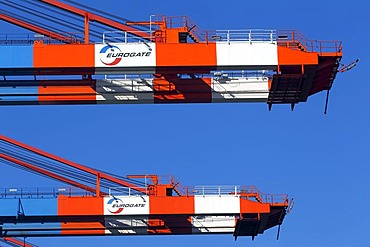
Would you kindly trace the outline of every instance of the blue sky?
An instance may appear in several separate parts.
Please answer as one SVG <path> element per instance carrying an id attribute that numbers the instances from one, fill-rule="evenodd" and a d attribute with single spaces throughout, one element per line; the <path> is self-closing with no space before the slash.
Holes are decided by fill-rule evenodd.
<path id="1" fill-rule="evenodd" d="M 92 167 L 121 175 L 132 174 L 174 174 L 184 185 L 256 185 L 265 193 L 287 193 L 297 201 L 292 213 L 285 219 L 279 241 L 275 240 L 277 228 L 272 229 L 257 237 L 252 244 L 250 238 L 240 238 L 235 244 L 232 235 L 210 236 L 121 237 L 64 238 L 29 239 L 39 246 L 112 246 L 116 245 L 195 246 L 292 246 L 310 247 L 331 246 L 341 247 L 367 245 L 370 241 L 367 236 L 370 219 L 367 206 L 370 201 L 368 194 L 370 175 L 368 165 L 370 161 L 370 121 L 368 97 L 370 86 L 368 76 L 370 52 L 368 48 L 370 15 L 370 3 L 363 1 L 310 1 L 306 2 L 278 1 L 249 2 L 245 1 L 155 1 L 143 0 L 131 1 L 108 0 L 104 1 L 89 1 L 93 7 L 134 20 L 148 20 L 150 14 L 188 15 L 205 29 L 231 29 L 256 28 L 298 29 L 311 39 L 343 40 L 343 63 L 348 63 L 357 58 L 361 59 L 360 64 L 351 71 L 337 76 L 331 94 L 328 115 L 324 115 L 325 93 L 321 93 L 309 98 L 308 103 L 300 103 L 292 113 L 289 105 L 275 106 L 270 113 L 264 103 L 223 104 L 153 105 L 45 106 L 1 106 L 0 111 L 0 133 L 57 155 Z M 41 187 L 58 185 L 54 182 L 10 167 L 1 167 L 0 187 Z M 13 26 L 0 22 L 1 33 L 19 33 L 23 31 Z"/>

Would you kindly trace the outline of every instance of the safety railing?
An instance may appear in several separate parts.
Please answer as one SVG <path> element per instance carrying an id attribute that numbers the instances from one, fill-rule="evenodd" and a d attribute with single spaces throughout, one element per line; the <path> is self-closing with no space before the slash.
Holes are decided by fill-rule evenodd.
<path id="1" fill-rule="evenodd" d="M 212 41 L 223 42 L 231 42 L 246 41 L 250 43 L 257 42 L 267 42 L 272 43 L 276 42 L 277 38 L 277 31 L 275 30 L 263 29 L 245 29 L 241 30 L 223 30 L 209 31 L 208 34 L 208 40 Z"/>
<path id="2" fill-rule="evenodd" d="M 34 42 L 34 35 L 32 34 L 0 34 L 0 45 L 18 45 L 33 44 Z"/>
<path id="3" fill-rule="evenodd" d="M 104 31 L 102 35 L 102 42 L 105 43 L 127 43 L 150 42 L 151 39 L 147 40 L 139 36 L 143 36 L 143 34 L 147 34 L 148 38 L 151 34 L 151 31 L 135 31 L 131 32 L 121 31 Z"/>
<path id="4" fill-rule="evenodd" d="M 77 35 L 79 34 L 75 33 L 65 33 L 61 34 L 61 39 L 57 40 L 45 35 L 39 34 L 35 33 L 37 34 L 0 34 L 0 45 L 30 45 L 36 42 L 37 41 L 41 41 L 45 44 L 52 44 L 71 43 L 76 44 L 83 43 L 81 39 Z"/>
<path id="5" fill-rule="evenodd" d="M 187 27 L 189 34 L 192 35 L 197 42 L 205 42 L 207 39 L 207 35 L 208 31 L 204 30 L 197 25 L 190 17 L 186 16 L 170 16 L 165 18 L 167 28 L 172 28 Z"/>
<path id="6" fill-rule="evenodd" d="M 59 196 L 69 196 L 67 197 L 76 196 L 93 196 L 96 194 L 85 190 L 80 189 L 71 187 L 66 187 L 64 188 L 4 188 L 0 189 L 0 199 L 24 198 L 56 198 Z"/>
<path id="7" fill-rule="evenodd" d="M 195 195 L 206 196 L 210 196 L 214 195 L 218 196 L 227 195 L 233 195 L 237 196 L 239 194 L 240 190 L 239 186 L 196 186 L 192 187 L 187 187 L 188 194 Z"/>
<path id="8" fill-rule="evenodd" d="M 277 34 L 277 39 L 278 45 L 309 52 L 316 52 L 322 55 L 325 53 L 334 53 L 339 56 L 342 52 L 342 42 L 335 40 L 310 40 L 304 35 L 299 31 L 295 30 L 279 30 Z"/>
<path id="9" fill-rule="evenodd" d="M 288 204 L 288 195 L 284 194 L 266 194 L 259 191 L 257 187 L 253 186 L 195 186 L 193 187 L 186 187 L 188 195 L 207 196 L 223 196 L 228 195 L 228 196 L 232 195 L 237 196 L 249 196 L 253 197 L 258 201 L 264 203 L 268 203 L 272 205 L 279 204 Z"/>
<path id="10" fill-rule="evenodd" d="M 144 31 L 132 32 L 128 33 L 123 31 L 108 31 L 103 33 L 103 43 L 113 42 L 120 42 L 124 43 L 133 42 L 148 41 L 138 37 L 139 36 L 134 33 L 139 34 L 147 33 L 151 41 L 160 42 L 164 42 L 164 37 L 158 37 L 152 36 L 155 30 L 159 31 L 158 23 L 165 23 L 166 28 L 180 28 L 185 27 L 189 35 L 194 41 L 199 43 L 220 41 L 221 42 L 228 42 L 247 41 L 251 43 L 254 42 L 268 42 L 272 43 L 276 41 L 277 37 L 276 35 L 277 31 L 269 29 L 254 29 L 232 30 L 204 30 L 197 25 L 192 19 L 187 16 L 174 16 L 166 17 L 161 15 L 157 15 L 150 19 L 150 32 Z"/>
<path id="11" fill-rule="evenodd" d="M 135 196 L 146 195 L 148 194 L 147 187 L 110 187 L 108 190 L 108 196 Z"/>
<path id="12" fill-rule="evenodd" d="M 175 17 L 166 17 L 166 24 L 168 28 L 187 27 L 189 34 L 194 37 L 195 41 L 200 42 L 213 42 L 218 41 L 233 42 L 237 41 L 260 42 L 275 42 L 277 38 L 276 36 L 277 30 L 261 29 L 253 29 L 231 30 L 204 30 L 197 25 L 192 19 L 186 16 L 177 16 Z"/>
<path id="13" fill-rule="evenodd" d="M 268 203 L 272 205 L 274 205 L 279 204 L 279 205 L 283 204 L 288 205 L 289 201 L 288 196 L 285 194 L 266 194 L 262 193 L 264 194 L 260 194 L 260 198 L 261 198 L 263 202 Z"/>
<path id="14" fill-rule="evenodd" d="M 181 192 L 181 196 L 201 196 L 205 197 L 210 196 L 216 196 L 220 197 L 225 196 L 235 196 L 246 197 L 249 199 L 253 199 L 258 202 L 264 203 L 268 203 L 271 205 L 288 205 L 288 195 L 284 194 L 268 194 L 260 192 L 257 187 L 253 186 L 229 186 L 225 185 L 225 186 L 176 186 L 175 188 Z M 145 192 L 139 192 L 135 188 L 119 187 L 113 187 L 109 189 L 108 196 L 136 196 L 145 195 Z M 173 184 L 177 185 L 177 183 Z"/>
<path id="15" fill-rule="evenodd" d="M 181 192 L 181 196 L 225 196 L 240 196 L 253 197 L 257 201 L 264 203 L 268 203 L 272 205 L 279 204 L 286 204 L 288 201 L 288 196 L 284 194 L 268 194 L 262 193 L 254 186 L 183 186 L 179 186 L 178 181 L 173 178 L 171 182 L 175 187 L 175 188 Z M 72 196 L 80 197 L 95 196 L 95 193 L 89 192 L 81 189 L 70 187 L 63 188 L 6 188 L 0 189 L 0 199 L 28 198 L 29 199 L 54 198 L 61 196 L 74 197 Z M 107 196 L 140 196 L 148 194 L 147 187 L 109 187 Z"/>

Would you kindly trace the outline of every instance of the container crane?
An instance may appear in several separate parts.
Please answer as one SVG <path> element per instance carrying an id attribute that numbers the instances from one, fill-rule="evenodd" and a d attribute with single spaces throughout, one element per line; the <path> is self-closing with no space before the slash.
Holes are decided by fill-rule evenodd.
<path id="1" fill-rule="evenodd" d="M 342 56 L 342 43 L 338 41 L 325 41 L 309 40 L 300 31 L 260 30 L 203 30 L 188 17 L 150 16 L 150 21 L 136 22 L 113 16 L 72 1 L 68 4 L 55 0 L 43 0 L 35 1 L 23 0 L 24 4 L 20 5 L 9 1 L 0 1 L 0 5 L 4 5 L 4 10 L 0 10 L 0 19 L 29 30 L 37 34 L 22 39 L 4 35 L 0 43 L 0 78 L 0 105 L 85 104 L 169 103 L 257 102 L 266 102 L 271 110 L 272 104 L 291 104 L 292 110 L 298 102 L 306 102 L 308 97 L 324 90 L 331 90 Z M 79 31 L 77 34 L 66 34 L 67 26 Z M 52 23 L 47 25 L 42 21 L 35 21 L 43 18 Z M 58 14 L 64 17 L 58 22 Z M 75 23 L 80 23 L 81 27 L 77 28 Z M 102 31 L 110 29 L 114 31 Z"/>
<path id="2" fill-rule="evenodd" d="M 123 177 L 90 168 L 48 153 L 4 136 L 0 136 L 0 165 L 9 165 L 62 182 L 72 187 L 66 187 L 53 189 L 43 188 L 13 188 L 0 190 L 0 238 L 5 242 L 11 242 L 21 241 L 15 237 L 76 236 L 150 235 L 197 234 L 231 234 L 236 238 L 240 236 L 249 236 L 253 238 L 268 229 L 282 224 L 289 206 L 288 196 L 283 194 L 279 195 L 266 194 L 262 193 L 254 186 L 183 186 L 173 177 L 165 178 L 155 175 L 134 175 Z"/>

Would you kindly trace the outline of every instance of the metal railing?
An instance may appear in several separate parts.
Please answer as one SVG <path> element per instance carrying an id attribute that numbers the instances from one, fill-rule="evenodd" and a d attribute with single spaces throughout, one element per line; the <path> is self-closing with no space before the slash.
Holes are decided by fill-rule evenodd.
<path id="1" fill-rule="evenodd" d="M 208 31 L 204 30 L 197 25 L 190 17 L 186 16 L 170 16 L 165 18 L 167 28 L 172 28 L 187 27 L 189 31 L 189 35 L 190 33 L 197 41 L 201 42 L 205 42 L 207 39 L 207 35 Z"/>
<path id="2" fill-rule="evenodd" d="M 70 197 L 73 196 L 93 196 L 96 194 L 85 190 L 80 189 L 71 187 L 64 187 L 62 188 L 1 188 L 0 191 L 0 199 L 26 198 L 56 198 L 61 195 Z"/>
<path id="3" fill-rule="evenodd" d="M 189 33 L 193 35 L 199 43 L 210 42 L 247 42 L 251 43 L 258 42 L 278 43 L 278 45 L 309 52 L 317 52 L 320 54 L 333 52 L 340 55 L 342 51 L 342 42 L 334 40 L 308 40 L 300 31 L 294 30 L 255 29 L 227 30 L 203 30 L 196 25 L 189 17 L 166 17 L 168 27 L 186 26 L 190 29 Z M 44 35 L 36 34 L 0 34 L 0 45 L 17 45 L 32 44 L 36 41 L 42 41 L 47 44 L 56 43 L 83 43 L 79 37 L 80 33 L 63 33 L 62 35 L 68 38 L 68 40 L 56 40 Z M 152 31 L 145 31 L 130 32 L 121 31 L 107 31 L 102 34 L 102 43 L 133 43 L 164 42 L 163 37 L 152 37 Z M 152 38 L 148 40 L 140 37 L 143 33 Z"/>
<path id="4" fill-rule="evenodd" d="M 102 42 L 105 43 L 145 43 L 152 42 L 150 41 L 153 39 L 147 40 L 137 35 L 147 34 L 149 38 L 152 32 L 148 31 L 126 32 L 127 31 L 104 31 L 102 37 Z"/>
<path id="5" fill-rule="evenodd" d="M 253 199 L 258 202 L 264 203 L 268 203 L 272 205 L 284 205 L 288 203 L 288 195 L 284 194 L 268 194 L 260 192 L 257 187 L 253 186 L 229 186 L 226 185 L 222 186 L 180 186 L 175 188 L 182 192 L 182 196 L 201 196 L 205 197 L 210 196 L 216 196 L 220 197 L 225 196 L 229 196 L 246 197 L 246 199 Z M 147 193 L 141 193 L 134 189 L 136 188 L 118 187 L 109 188 L 108 196 L 137 196 L 144 195 Z"/>
<path id="6" fill-rule="evenodd" d="M 265 42 L 272 43 L 276 42 L 277 38 L 277 30 L 261 29 L 243 29 L 241 30 L 221 30 L 209 31 L 208 34 L 208 40 L 213 41 L 222 42 L 226 42 L 230 43 L 231 42 L 246 41 L 250 43 L 257 42 Z"/>
<path id="7" fill-rule="evenodd" d="M 268 194 L 262 193 L 254 186 L 226 186 L 179 186 L 175 187 L 182 193 L 182 196 L 220 196 L 218 197 L 227 196 L 238 196 L 242 197 L 245 196 L 254 198 L 256 201 L 273 205 L 278 204 L 286 204 L 288 201 L 288 196 L 285 194 Z M 0 189 L 0 199 L 5 199 L 26 198 L 30 199 L 53 198 L 60 196 L 74 197 L 72 196 L 80 197 L 95 196 L 95 193 L 80 189 L 71 187 L 65 187 L 63 188 L 4 188 Z M 147 187 L 138 187 L 134 188 L 122 187 L 112 187 L 108 189 L 108 196 L 142 196 L 148 194 Z M 178 180 L 172 180 L 175 182 Z"/>
<path id="8" fill-rule="evenodd" d="M 134 188 L 126 187 L 110 187 L 108 190 L 108 196 L 139 196 L 146 195 L 148 194 L 147 187 L 138 187 Z M 146 191 L 144 192 L 139 192 L 141 191 Z"/>
<path id="9" fill-rule="evenodd" d="M 303 34 L 297 30 L 279 30 L 277 34 L 277 39 L 278 45 L 286 46 L 290 48 L 294 48 L 309 52 L 317 52 L 321 55 L 324 53 L 336 53 L 337 55 L 341 54 L 342 50 L 342 42 L 335 40 L 310 40 Z"/>
<path id="10" fill-rule="evenodd" d="M 231 42 L 246 41 L 250 43 L 257 42 L 267 42 L 272 43 L 276 42 L 277 38 L 276 34 L 276 30 L 252 29 L 244 30 L 224 30 L 206 31 L 202 31 L 194 35 L 197 41 L 202 43 L 207 42 Z M 144 42 L 146 43 L 151 41 L 146 40 L 135 35 L 135 32 L 115 31 L 107 31 L 103 33 L 102 40 L 103 43 L 127 43 Z M 164 41 L 163 37 L 153 37 L 151 40 L 154 42 L 158 41 L 159 42 Z M 145 32 L 149 35 L 150 32 Z M 145 31 L 141 31 L 142 34 Z"/>
<path id="11" fill-rule="evenodd" d="M 165 42 L 165 37 L 156 37 L 151 35 L 155 31 L 160 31 L 158 28 L 154 29 L 151 27 L 159 26 L 155 23 L 165 22 L 167 28 L 177 28 L 186 27 L 190 36 L 194 39 L 195 42 L 203 43 L 207 42 L 228 42 L 247 41 L 251 43 L 254 42 L 268 42 L 272 43 L 277 41 L 277 36 L 276 35 L 277 31 L 272 29 L 253 29 L 231 30 L 204 30 L 197 25 L 192 19 L 187 16 L 173 16 L 167 17 L 160 15 L 156 15 L 154 19 L 150 18 L 150 31 L 127 32 L 121 31 L 107 31 L 103 33 L 103 43 L 114 42 L 120 43 L 139 42 L 148 42 L 148 41 L 138 37 L 135 33 L 147 33 L 151 37 L 149 41 L 159 42 Z"/>
<path id="12" fill-rule="evenodd" d="M 0 34 L 0 45 L 31 45 L 37 41 L 41 41 L 45 44 L 54 44 L 71 43 L 76 44 L 83 43 L 81 39 L 77 37 L 78 33 L 66 33 L 60 34 L 63 36 L 67 38 L 58 40 L 52 38 L 48 36 L 43 35 L 41 34 L 33 33 L 31 34 Z"/>
<path id="13" fill-rule="evenodd" d="M 34 34 L 0 34 L 0 45 L 23 45 L 27 44 L 29 45 L 34 43 Z"/>
<path id="14" fill-rule="evenodd" d="M 254 197 L 257 201 L 274 205 L 275 204 L 283 204 L 288 202 L 288 196 L 285 194 L 268 194 L 260 192 L 257 187 L 253 186 L 196 186 L 192 187 L 186 187 L 189 195 L 206 196 L 223 196 L 228 195 L 228 196 L 232 195 L 237 196 L 249 196 Z"/>

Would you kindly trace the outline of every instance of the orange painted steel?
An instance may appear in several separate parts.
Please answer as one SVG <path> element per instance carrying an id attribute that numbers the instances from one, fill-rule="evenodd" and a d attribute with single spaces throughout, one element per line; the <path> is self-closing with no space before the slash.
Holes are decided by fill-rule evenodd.
<path id="1" fill-rule="evenodd" d="M 34 246 L 29 244 L 24 241 L 22 241 L 18 239 L 9 237 L 6 237 L 2 238 L 4 241 L 6 243 L 11 244 L 9 245 L 16 247 L 14 246 L 25 247 L 36 247 Z"/>
<path id="2" fill-rule="evenodd" d="M 286 47 L 280 46 L 278 46 L 278 62 L 279 66 L 286 65 L 317 65 L 318 63 L 318 54 L 315 52 L 304 52 L 300 50 L 294 50 Z"/>
<path id="3" fill-rule="evenodd" d="M 208 103 L 212 101 L 211 79 L 209 78 L 180 79 L 176 77 L 176 75 L 171 76 L 167 75 L 167 76 L 160 78 L 155 78 L 153 82 L 154 86 L 154 97 L 155 103 L 194 103 Z"/>
<path id="4" fill-rule="evenodd" d="M 38 88 L 39 95 L 38 99 L 40 103 L 44 102 L 67 101 L 77 101 L 86 102 L 90 101 L 95 102 L 96 100 L 96 91 L 92 87 L 88 86 L 77 86 L 79 87 L 73 86 L 42 86 Z"/>
<path id="5" fill-rule="evenodd" d="M 263 194 L 253 186 L 202 186 L 184 187 L 180 186 L 178 181 L 171 177 L 165 181 L 156 175 L 131 175 L 127 178 L 137 178 L 146 179 L 141 190 L 136 187 L 141 181 L 130 182 L 118 181 L 124 179 L 74 163 L 31 147 L 0 135 L 1 144 L 6 154 L 0 154 L 0 158 L 46 176 L 75 186 L 91 192 L 83 195 L 72 193 L 73 189 L 58 189 L 57 196 L 47 202 L 49 212 L 44 212 L 42 207 L 36 207 L 33 213 L 18 217 L 0 215 L 0 222 L 3 226 L 3 231 L 8 237 L 25 236 L 31 236 L 120 235 L 176 234 L 225 233 L 232 233 L 236 236 L 255 236 L 274 226 L 282 224 L 288 205 L 288 195 L 273 195 Z M 76 173 L 88 172 L 97 176 L 97 188 L 87 187 L 82 182 L 89 183 L 89 177 L 73 177 L 73 181 L 64 178 L 53 172 L 43 169 L 43 165 L 50 166 L 49 159 L 77 168 Z M 109 187 L 108 193 L 100 191 L 100 178 L 107 178 L 109 175 L 109 180 L 126 188 Z M 27 193 L 25 197 L 21 194 L 10 194 L 13 198 L 18 195 L 21 200 L 35 199 L 33 193 Z M 29 229 L 29 223 L 42 224 L 42 228 L 38 228 L 36 233 Z M 62 175 L 64 170 L 56 163 L 52 163 Z M 18 226 L 17 230 L 8 229 L 9 224 Z M 36 194 L 36 198 L 41 199 L 48 194 Z M 6 198 L 6 194 L 1 194 L 0 200 Z M 36 165 L 26 164 L 27 159 Z M 41 200 L 35 200 L 41 204 L 46 203 Z M 12 151 L 17 158 L 12 157 Z M 108 189 L 105 183 L 103 188 Z M 216 224 L 221 221 L 223 225 Z M 66 169 L 68 173 L 73 171 Z M 45 158 L 41 160 L 38 156 Z M 265 224 L 261 225 L 263 220 Z"/>
<path id="6" fill-rule="evenodd" d="M 204 31 L 187 16 L 166 16 L 160 15 L 150 16 L 150 21 L 120 23 L 56 0 L 42 0 L 41 2 L 82 17 L 84 22 L 85 44 L 45 44 L 41 41 L 35 41 L 33 48 L 33 57 L 27 65 L 17 66 L 18 60 L 2 61 L 3 67 L 0 67 L 0 75 L 6 76 L 25 75 L 39 76 L 48 75 L 78 75 L 95 79 L 102 78 L 103 74 L 120 76 L 124 74 L 124 79 L 115 81 L 104 78 L 87 85 L 65 85 L 56 83 L 53 87 L 41 87 L 28 97 L 23 97 L 24 92 L 18 90 L 19 82 L 15 82 L 14 90 L 4 89 L 0 96 L 0 105 L 44 104 L 157 103 L 200 103 L 223 102 L 266 102 L 271 110 L 272 104 L 291 104 L 292 110 L 298 102 L 306 102 L 309 96 L 324 90 L 331 90 L 342 55 L 342 43 L 338 41 L 327 41 L 309 40 L 298 30 L 267 30 L 261 29 Z M 122 31 L 118 31 L 122 37 L 112 37 L 112 43 L 104 32 L 103 43 L 89 44 L 89 28 L 91 20 Z M 250 76 L 251 80 L 243 75 L 255 71 L 263 73 L 262 78 Z M 6 53 L 17 53 L 20 49 L 4 48 Z M 146 27 L 150 31 L 142 31 L 134 26 Z M 126 80 L 127 74 L 131 78 L 134 73 L 138 77 Z M 243 76 L 228 76 L 236 72 Z M 7 21 L 17 24 L 15 18 Z M 46 33 L 41 28 L 39 32 Z M 37 28 L 26 26 L 24 28 Z"/>
<path id="7" fill-rule="evenodd" d="M 172 212 L 169 214 L 186 214 L 191 215 L 195 213 L 195 211 L 194 196 L 175 197 L 171 197 L 161 196 L 162 197 L 154 196 L 150 196 L 150 213 L 156 215 L 165 215 L 170 213 L 168 212 Z"/>
<path id="8" fill-rule="evenodd" d="M 180 69 L 191 71 L 194 69 L 195 71 L 200 70 L 204 67 L 204 71 L 208 71 L 217 67 L 216 45 L 215 43 L 203 44 L 205 43 L 199 44 L 195 43 L 185 44 L 178 44 L 156 43 L 156 59 L 158 70 L 157 68 L 158 73 L 161 73 L 161 66 L 165 72 L 167 67 L 186 67 Z M 174 74 L 177 71 L 173 71 Z"/>
<path id="9" fill-rule="evenodd" d="M 102 197 L 76 197 L 58 196 L 58 216 L 95 216 L 99 217 L 102 213 L 104 211 L 103 206 L 104 205 Z M 101 223 L 91 220 L 91 222 L 62 222 L 61 228 L 62 234 L 75 235 L 87 234 L 92 235 L 102 235 L 105 231 L 105 227 Z"/>

